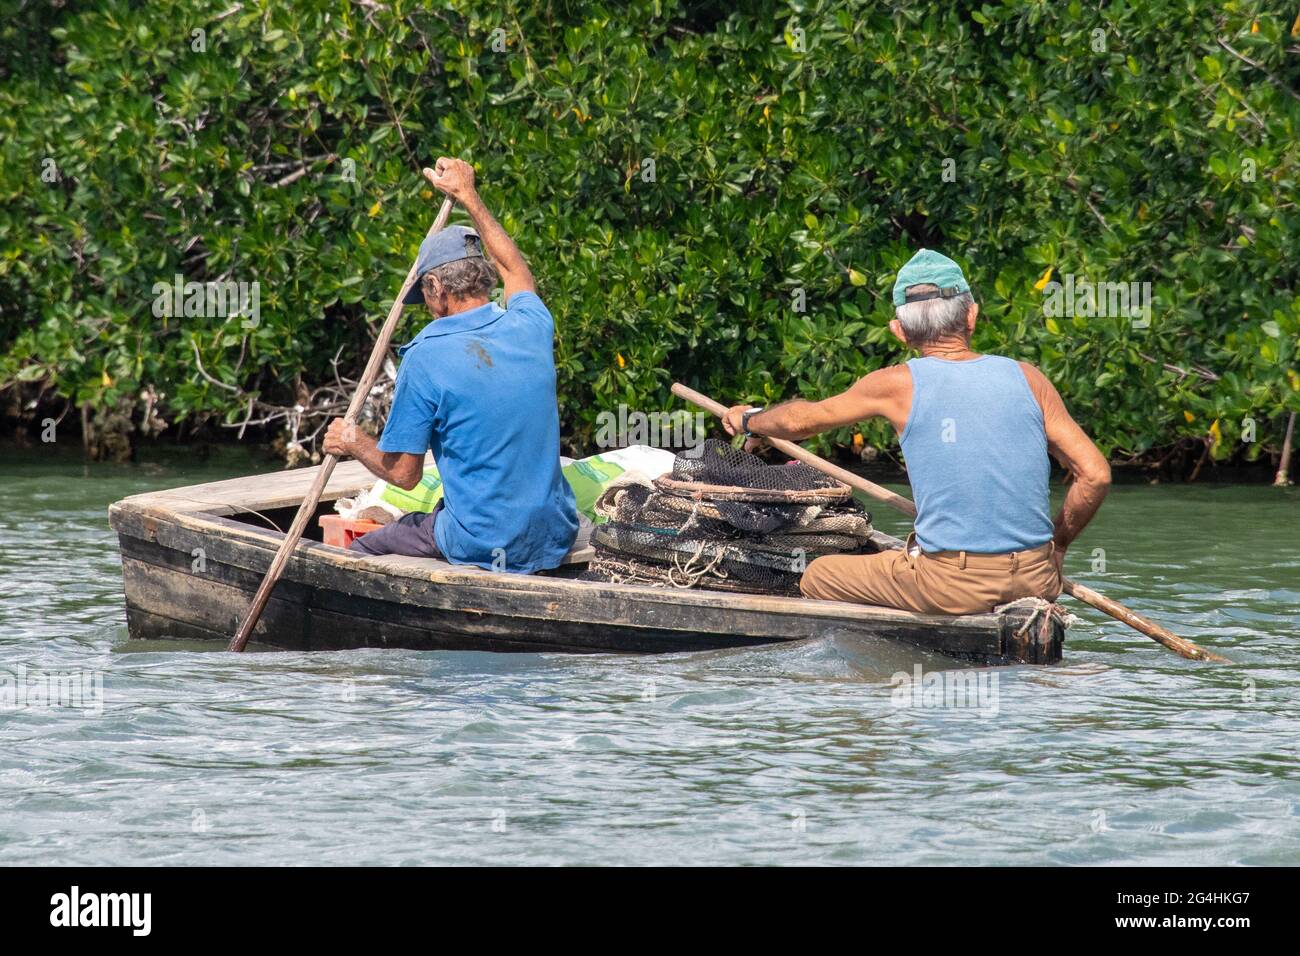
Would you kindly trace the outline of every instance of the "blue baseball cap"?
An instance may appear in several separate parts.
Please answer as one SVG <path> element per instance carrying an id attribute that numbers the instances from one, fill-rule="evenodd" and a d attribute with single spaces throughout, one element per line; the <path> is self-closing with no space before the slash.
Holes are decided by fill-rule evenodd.
<path id="1" fill-rule="evenodd" d="M 483 258 L 481 241 L 478 233 L 469 227 L 453 225 L 425 238 L 421 244 L 416 263 L 416 280 L 403 300 L 403 304 L 422 304 L 424 299 L 421 289 L 421 281 L 424 275 L 434 268 L 452 262 L 475 257 Z"/>
<path id="2" fill-rule="evenodd" d="M 951 259 L 935 251 L 922 248 L 899 270 L 892 292 L 892 301 L 895 308 L 908 302 L 919 301 L 935 298 L 948 298 L 970 291 L 970 287 L 959 265 Z M 935 285 L 939 291 L 908 295 L 906 290 L 917 285 Z"/>

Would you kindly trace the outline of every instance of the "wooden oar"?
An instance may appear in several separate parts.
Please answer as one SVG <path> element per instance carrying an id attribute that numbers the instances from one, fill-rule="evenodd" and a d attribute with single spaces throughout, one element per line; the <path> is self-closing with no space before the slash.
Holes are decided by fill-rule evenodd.
<path id="1" fill-rule="evenodd" d="M 1174 634 L 1162 626 L 1134 612 L 1123 605 L 1091 589 L 1063 577 L 1063 588 L 1066 593 L 1124 623 L 1187 659 L 1231 663 L 1228 659 Z M 793 442 L 775 438 L 766 438 L 776 449 L 817 469 L 885 503 L 910 516 L 916 516 L 916 507 L 912 501 L 819 457 Z M 673 394 L 721 418 L 728 408 L 677 382 L 672 387 Z"/>
<path id="2" fill-rule="evenodd" d="M 326 455 L 319 468 L 315 479 L 300 507 L 228 649 L 233 652 L 243 651 L 265 606 L 289 559 L 313 515 L 338 459 L 331 454 Z M 383 325 L 344 417 L 345 423 L 354 424 L 364 407 L 377 377 L 403 309 L 403 301 L 416 279 L 416 261 L 410 269 Z M 453 201 L 448 197 L 443 203 L 427 235 L 434 235 L 445 226 L 453 207 Z"/>

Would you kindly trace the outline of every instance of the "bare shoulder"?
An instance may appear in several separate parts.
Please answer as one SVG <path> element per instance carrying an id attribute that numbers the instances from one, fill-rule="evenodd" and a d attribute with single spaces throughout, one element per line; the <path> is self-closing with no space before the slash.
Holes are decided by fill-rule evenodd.
<path id="1" fill-rule="evenodd" d="M 1055 400 L 1059 401 L 1059 396 L 1055 387 L 1050 380 L 1042 371 L 1032 364 L 1024 361 L 1017 361 L 1032 392 L 1041 403 Z"/>
<path id="2" fill-rule="evenodd" d="M 855 389 L 875 397 L 892 397 L 905 394 L 910 396 L 912 380 L 910 371 L 905 362 L 895 365 L 887 366 L 867 374 L 856 382 Z"/>
<path id="3" fill-rule="evenodd" d="M 859 379 L 850 391 L 855 394 L 862 414 L 858 417 L 883 416 L 889 420 L 900 435 L 910 413 L 912 393 L 912 378 L 908 366 L 904 363 L 878 369 Z"/>
<path id="4" fill-rule="evenodd" d="M 1063 433 L 1062 429 L 1078 431 L 1078 427 L 1074 422 L 1059 392 L 1047 376 L 1039 369 L 1027 362 L 1019 362 L 1030 388 L 1031 393 L 1041 408 L 1044 416 L 1044 423 L 1050 438 L 1059 439 Z"/>
<path id="5" fill-rule="evenodd" d="M 1046 376 L 1036 366 L 1029 362 L 1017 360 L 1017 363 L 1028 381 L 1032 384 L 1049 382 Z"/>

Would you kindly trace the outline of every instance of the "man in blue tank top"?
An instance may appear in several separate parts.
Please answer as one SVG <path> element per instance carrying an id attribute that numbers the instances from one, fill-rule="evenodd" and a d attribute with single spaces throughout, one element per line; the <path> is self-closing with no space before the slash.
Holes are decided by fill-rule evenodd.
<path id="1" fill-rule="evenodd" d="M 892 293 L 896 314 L 890 330 L 921 357 L 868 374 L 843 393 L 820 402 L 796 400 L 764 411 L 737 405 L 723 419 L 728 432 L 795 440 L 878 416 L 891 421 L 899 436 L 918 512 L 906 549 L 873 555 L 838 555 L 814 559 L 803 575 L 800 588 L 806 597 L 886 606 L 926 613 L 975 614 L 1026 596 L 1053 600 L 1060 594 L 1062 561 L 1067 548 L 1095 514 L 1110 487 L 1110 468 L 1104 456 L 1071 417 L 1055 388 L 1035 366 L 1005 357 L 975 353 L 969 345 L 979 311 L 959 265 L 947 257 L 923 248 L 900 270 Z M 1050 453 L 1073 474 L 1062 508 L 1053 520 L 1049 512 Z"/>
<path id="2" fill-rule="evenodd" d="M 561 471 L 552 316 L 535 291 L 533 277 L 519 250 L 477 195 L 472 166 L 458 159 L 440 158 L 434 170 L 424 170 L 428 182 L 463 206 L 477 228 L 451 226 L 423 241 L 417 261 L 418 280 L 405 302 L 425 304 L 434 318 L 403 348 L 391 411 L 379 441 L 335 419 L 323 445 L 328 453 L 354 456 L 377 476 L 408 490 L 421 480 L 426 452 L 432 449 L 445 495 L 435 513 L 412 513 L 354 541 L 351 549 L 362 553 L 434 557 L 491 570 L 524 573 L 558 567 L 574 542 L 578 527 L 575 497 Z M 500 273 L 504 288 L 502 309 L 488 300 Z"/>

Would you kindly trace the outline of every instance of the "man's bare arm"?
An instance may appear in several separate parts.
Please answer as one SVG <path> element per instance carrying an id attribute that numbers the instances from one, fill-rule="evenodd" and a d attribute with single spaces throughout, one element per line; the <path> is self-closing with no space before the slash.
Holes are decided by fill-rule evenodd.
<path id="1" fill-rule="evenodd" d="M 886 417 L 901 431 L 910 407 L 910 375 L 905 366 L 893 366 L 870 373 L 841 394 L 816 402 L 797 399 L 767 409 L 751 417 L 748 425 L 753 434 L 796 441 L 840 427 L 851 425 L 872 417 Z M 738 405 L 728 410 L 723 420 L 725 429 L 732 435 L 740 432 L 743 413 L 752 406 Z"/>
<path id="2" fill-rule="evenodd" d="M 457 201 L 471 218 L 487 253 L 493 261 L 502 277 L 506 304 L 516 292 L 535 291 L 535 283 L 527 263 L 514 242 L 484 204 L 476 190 L 473 166 L 455 158 L 442 157 L 437 160 L 434 169 L 424 169 L 424 175 L 433 186 Z"/>
<path id="3" fill-rule="evenodd" d="M 1042 372 L 1028 363 L 1020 363 L 1031 389 L 1043 410 L 1046 434 L 1050 453 L 1074 475 L 1061 509 L 1054 520 L 1054 540 L 1059 551 L 1064 551 L 1078 536 L 1097 512 L 1108 492 L 1111 481 L 1110 466 L 1097 447 L 1070 415 L 1056 389 Z"/>
<path id="4" fill-rule="evenodd" d="M 407 490 L 413 489 L 422 479 L 424 456 L 399 452 L 383 452 L 378 449 L 377 440 L 339 418 L 333 420 L 327 430 L 323 443 L 324 452 L 342 457 L 352 457 L 358 460 L 373 474 L 389 483 Z"/>

